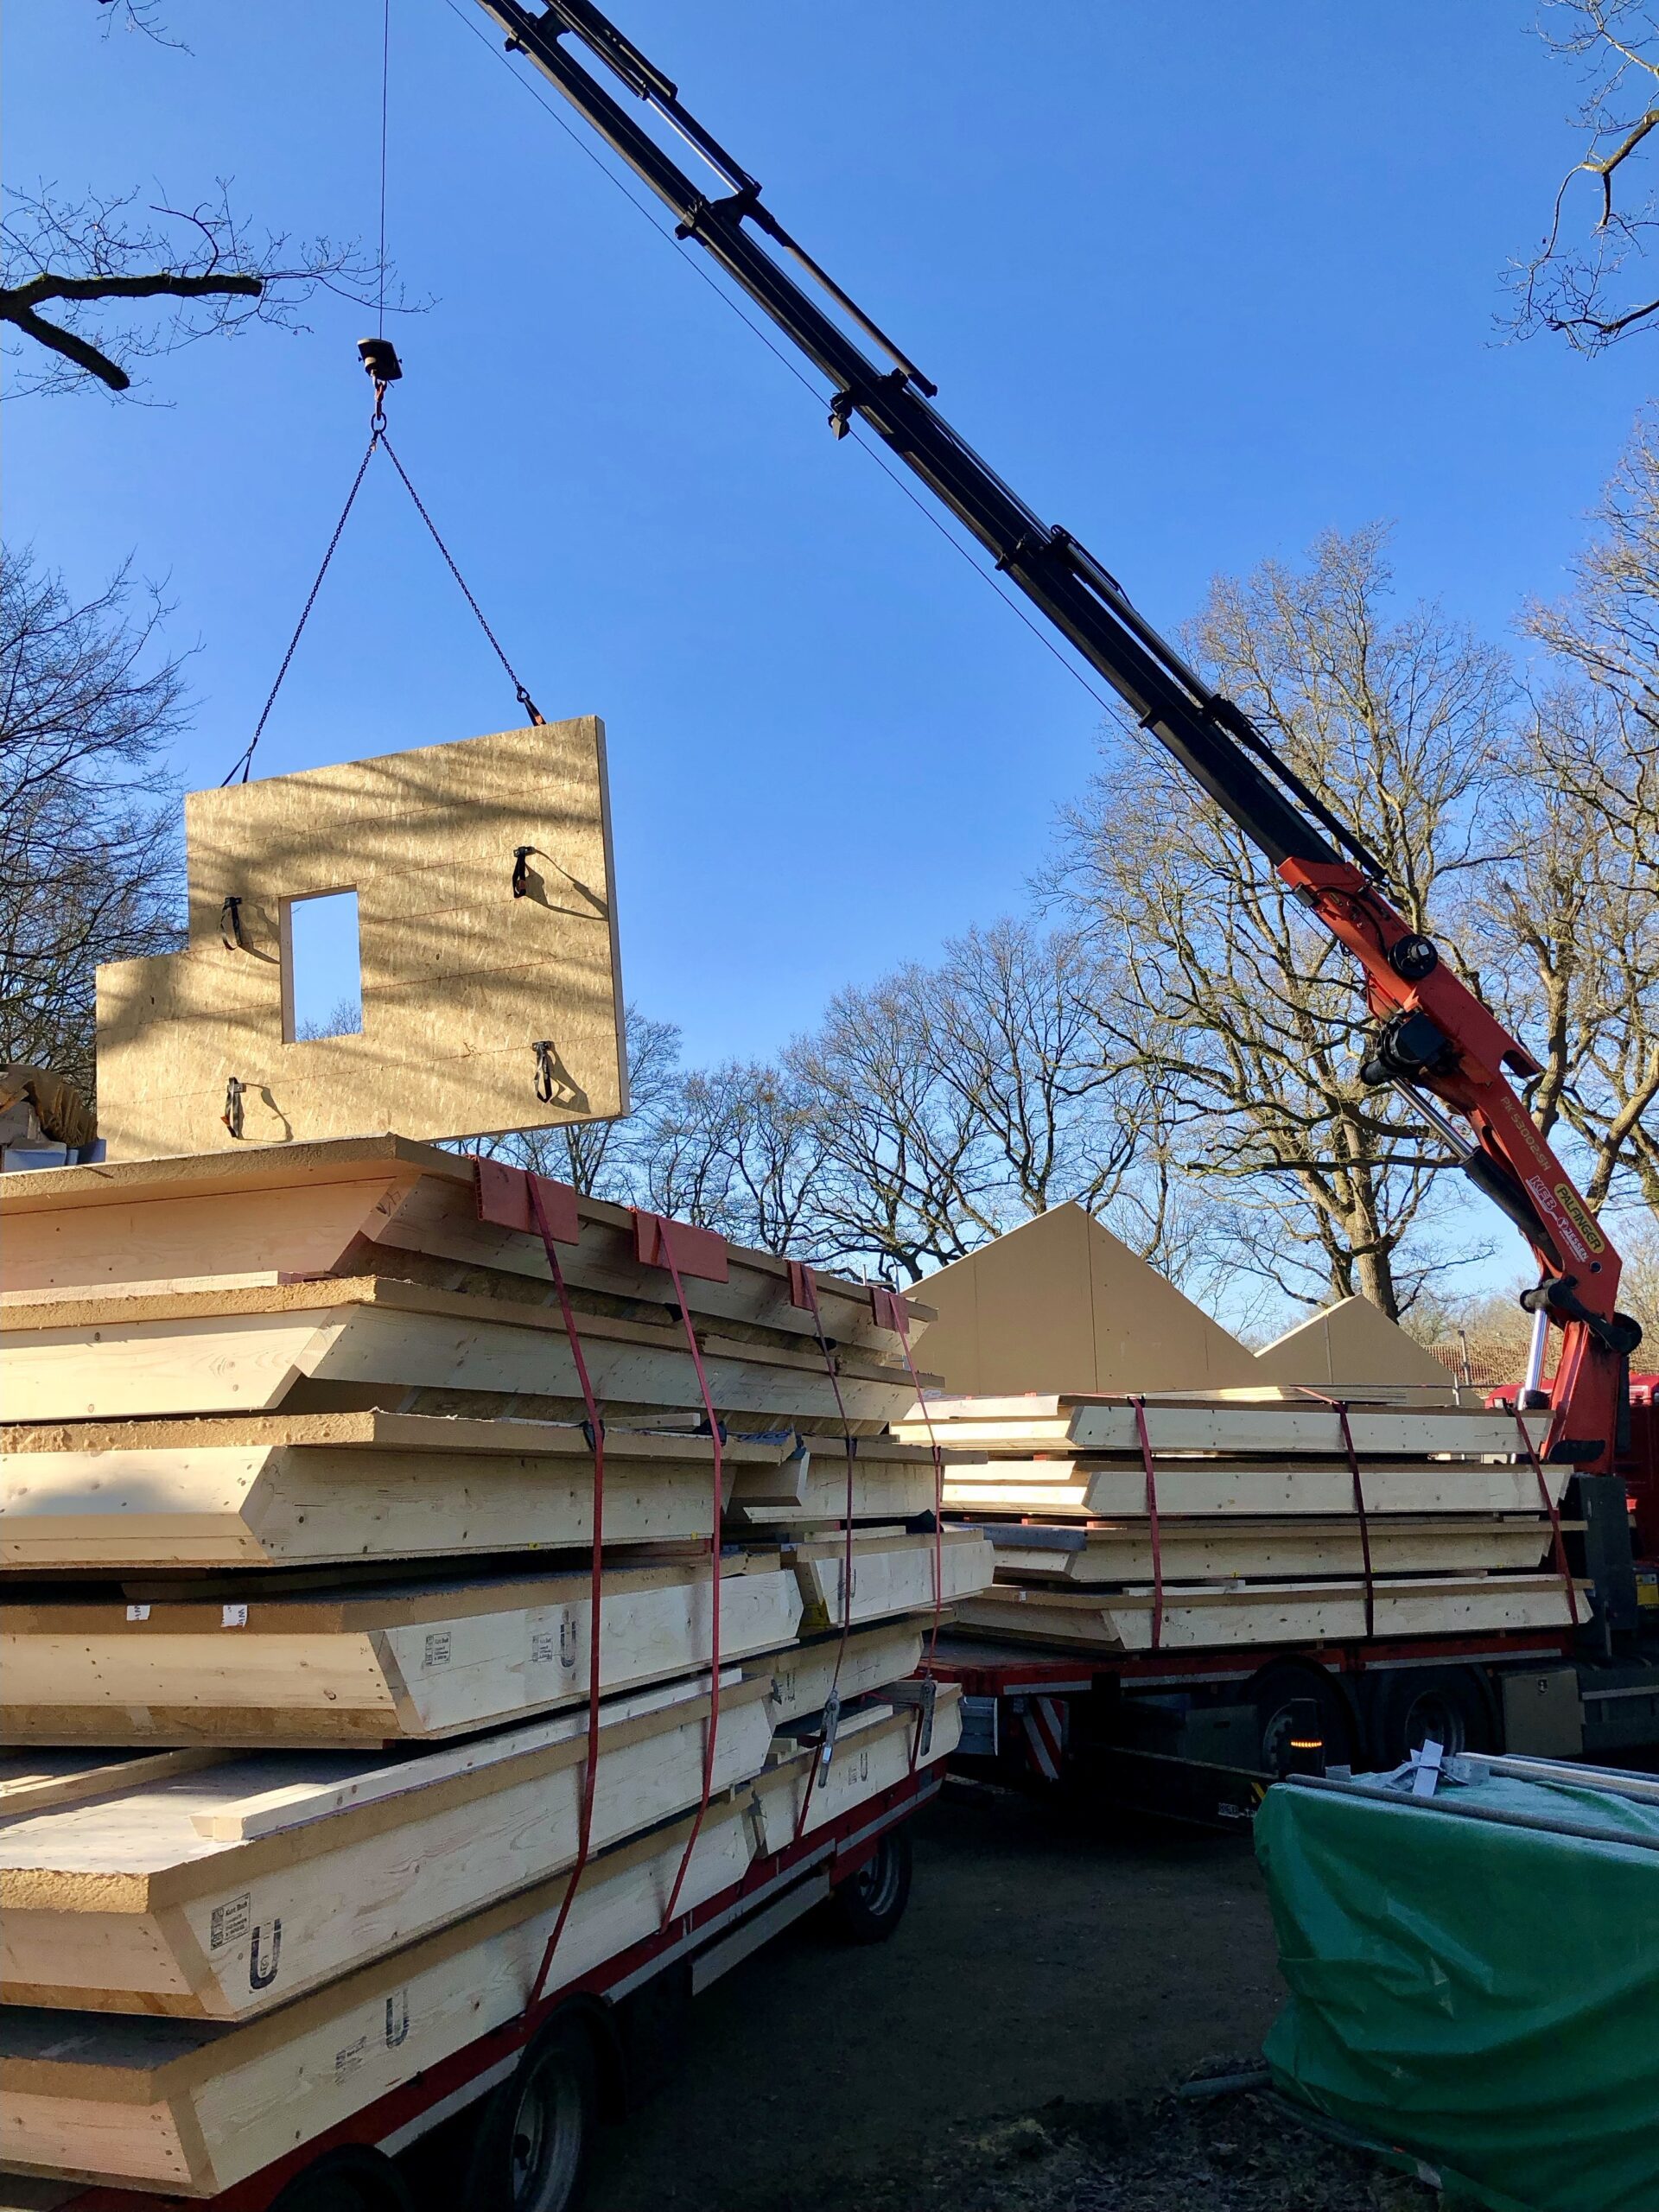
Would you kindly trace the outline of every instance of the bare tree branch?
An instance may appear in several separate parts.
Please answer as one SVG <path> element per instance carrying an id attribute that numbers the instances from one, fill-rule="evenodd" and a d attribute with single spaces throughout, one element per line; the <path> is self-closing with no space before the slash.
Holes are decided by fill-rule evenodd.
<path id="1" fill-rule="evenodd" d="M 1546 330 L 1563 336 L 1579 350 L 1592 353 L 1659 316 L 1659 295 L 1635 281 L 1649 259 L 1659 219 L 1652 192 L 1644 186 L 1643 162 L 1659 115 L 1652 97 L 1659 72 L 1659 23 L 1650 0 L 1543 0 L 1539 31 L 1553 52 L 1580 72 L 1586 94 L 1572 122 L 1585 135 L 1584 149 L 1557 185 L 1549 228 L 1535 253 L 1511 264 L 1508 282 L 1514 299 L 1507 326 L 1518 337 Z"/>
<path id="2" fill-rule="evenodd" d="M 12 194 L 0 231 L 0 317 L 24 343 L 12 346 L 26 362 L 18 391 L 56 393 L 94 381 L 116 396 L 133 390 L 135 365 L 211 336 L 235 335 L 255 321 L 290 330 L 303 328 L 295 310 L 320 288 L 366 306 L 379 297 L 384 274 L 377 259 L 321 238 L 298 247 L 280 233 L 257 237 L 232 209 L 222 179 L 215 200 L 185 207 L 156 203 L 137 211 L 137 193 L 65 201 L 48 186 Z M 170 302 L 172 311 L 142 320 L 112 320 L 97 310 L 141 302 Z M 60 302 L 67 312 L 50 319 L 38 312 L 44 302 Z M 401 292 L 389 304 L 406 312 Z"/>

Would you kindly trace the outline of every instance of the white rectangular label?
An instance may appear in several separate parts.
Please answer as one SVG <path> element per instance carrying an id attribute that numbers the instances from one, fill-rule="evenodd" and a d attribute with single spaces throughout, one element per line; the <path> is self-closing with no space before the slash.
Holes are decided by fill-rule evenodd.
<path id="1" fill-rule="evenodd" d="M 149 1618 L 151 1610 L 149 1604 L 129 1604 L 125 1610 L 126 1619 L 130 1622 L 143 1622 Z"/>
<path id="2" fill-rule="evenodd" d="M 246 1604 L 225 1605 L 222 1608 L 221 1624 L 226 1628 L 238 1628 L 246 1626 L 248 1619 L 248 1607 Z"/>

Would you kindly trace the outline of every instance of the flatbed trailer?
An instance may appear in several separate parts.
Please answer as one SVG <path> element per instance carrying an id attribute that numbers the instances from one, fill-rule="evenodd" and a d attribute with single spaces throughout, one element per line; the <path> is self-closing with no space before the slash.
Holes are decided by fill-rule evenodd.
<path id="1" fill-rule="evenodd" d="M 942 1789 L 945 1762 L 929 1762 L 780 1852 L 753 1860 L 744 1878 L 655 1933 L 552 1991 L 515 2018 L 381 2095 L 339 2125 L 228 2190 L 207 2198 L 0 2174 L 0 2212 L 409 2212 L 416 2202 L 399 2163 L 410 2148 L 470 2115 L 472 2141 L 498 2149 L 493 2169 L 459 2158 L 467 2177 L 442 2201 L 465 2212 L 552 2212 L 573 2201 L 598 2126 L 623 2116 L 655 2087 L 674 2057 L 692 1998 L 789 1926 L 821 1905 L 832 1907 L 847 1941 L 882 1941 L 902 1918 L 910 1889 L 909 1820 Z"/>
<path id="2" fill-rule="evenodd" d="M 1604 1755 L 1612 1748 L 1659 1742 L 1659 1649 L 1626 1663 L 1590 1663 L 1576 1655 L 1572 1632 L 1536 1632 L 1103 1657 L 959 1638 L 942 1639 L 938 1670 L 963 1688 L 963 1737 L 954 1760 L 961 1772 L 1021 1786 L 1061 1784 L 1096 1788 L 1122 1807 L 1224 1825 L 1249 1820 L 1269 1783 L 1283 1771 L 1294 1734 L 1313 1727 L 1325 1764 L 1363 1768 L 1396 1766 L 1430 1734 L 1455 1749 L 1520 1750 L 1555 1756 Z"/>

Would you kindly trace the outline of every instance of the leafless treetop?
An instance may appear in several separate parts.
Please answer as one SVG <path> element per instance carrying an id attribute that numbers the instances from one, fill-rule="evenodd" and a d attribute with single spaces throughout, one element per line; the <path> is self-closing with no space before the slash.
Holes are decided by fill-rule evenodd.
<path id="1" fill-rule="evenodd" d="M 1533 256 L 1513 265 L 1511 327 L 1522 337 L 1543 329 L 1562 334 L 1579 350 L 1592 353 L 1659 316 L 1659 275 L 1649 264 L 1659 222 L 1648 165 L 1659 142 L 1659 12 L 1651 0 L 1543 0 L 1539 30 L 1554 52 L 1577 69 L 1585 95 L 1573 121 L 1583 135 L 1583 151 L 1559 183 L 1547 232 Z"/>

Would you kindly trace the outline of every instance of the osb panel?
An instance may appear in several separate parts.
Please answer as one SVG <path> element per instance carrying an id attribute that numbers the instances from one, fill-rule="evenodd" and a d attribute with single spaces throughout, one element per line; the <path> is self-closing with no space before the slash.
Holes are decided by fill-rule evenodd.
<path id="1" fill-rule="evenodd" d="M 613 1117 L 627 1110 L 603 728 L 597 717 L 582 717 L 190 795 L 186 803 L 190 931 L 184 952 L 100 966 L 97 983 L 99 1126 L 111 1159 L 149 1158 L 237 1147 L 223 1117 L 229 1078 L 245 1084 L 243 1146 L 395 1133 L 412 1138 L 451 1137 Z M 349 888 L 358 894 L 363 1012 L 361 1033 L 290 1042 L 286 902 Z M 559 1082 L 550 1105 L 535 1096 L 536 1043 L 550 1042 Z M 222 942 L 219 918 L 226 895 L 238 896 L 245 950 Z M 531 846 L 527 895 L 511 893 L 515 849 Z"/>

